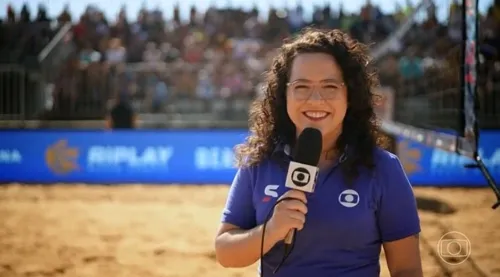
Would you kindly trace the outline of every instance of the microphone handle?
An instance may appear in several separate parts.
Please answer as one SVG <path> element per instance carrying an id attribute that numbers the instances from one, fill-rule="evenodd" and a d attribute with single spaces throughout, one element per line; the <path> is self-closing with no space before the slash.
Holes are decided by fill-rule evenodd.
<path id="1" fill-rule="evenodd" d="M 298 229 L 292 229 L 294 230 L 290 230 L 284 240 L 284 243 L 288 245 L 292 244 L 292 243 L 294 239 L 295 234 L 297 230 Z"/>

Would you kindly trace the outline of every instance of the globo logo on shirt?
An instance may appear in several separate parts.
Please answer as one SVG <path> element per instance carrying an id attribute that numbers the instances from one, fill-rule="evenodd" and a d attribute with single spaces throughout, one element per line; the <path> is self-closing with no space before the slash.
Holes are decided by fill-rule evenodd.
<path id="1" fill-rule="evenodd" d="M 354 207 L 358 205 L 360 199 L 359 195 L 355 190 L 349 189 L 341 192 L 338 199 L 340 204 L 345 207 L 350 208 Z"/>

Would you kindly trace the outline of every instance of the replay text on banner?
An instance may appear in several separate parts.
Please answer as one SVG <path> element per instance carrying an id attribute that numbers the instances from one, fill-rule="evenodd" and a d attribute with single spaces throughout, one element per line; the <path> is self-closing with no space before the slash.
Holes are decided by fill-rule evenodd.
<path id="1" fill-rule="evenodd" d="M 248 134 L 248 130 L 195 130 L 163 131 L 62 131 L 21 130 L 0 132 L 0 182 L 50 183 L 63 182 L 94 183 L 118 183 L 203 184 L 229 184 L 235 175 L 233 147 L 242 142 Z M 476 186 L 486 186 L 485 181 L 478 169 L 468 169 L 463 166 L 472 162 L 470 159 L 402 139 L 398 139 L 398 154 L 412 184 L 428 186 L 451 186 L 455 185 Z M 496 181 L 500 181 L 500 132 L 482 132 L 480 144 L 480 153 Z"/>

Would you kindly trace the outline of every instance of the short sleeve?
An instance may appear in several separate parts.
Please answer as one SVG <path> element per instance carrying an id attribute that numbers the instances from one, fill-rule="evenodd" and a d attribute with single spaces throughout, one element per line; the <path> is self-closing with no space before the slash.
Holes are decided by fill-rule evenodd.
<path id="1" fill-rule="evenodd" d="M 378 218 L 378 222 L 381 238 L 383 242 L 399 240 L 412 235 L 417 234 L 421 231 L 416 201 L 411 185 L 398 158 L 394 155 L 386 152 L 387 157 L 382 163 L 382 167 L 379 172 L 380 176 L 379 185 L 381 190 L 379 204 L 377 214 Z"/>
<path id="2" fill-rule="evenodd" d="M 252 168 L 244 168 L 238 170 L 231 185 L 224 210 L 222 216 L 222 222 L 232 224 L 244 229 L 250 229 L 256 226 L 256 220 L 255 209 L 253 203 L 253 187 Z"/>

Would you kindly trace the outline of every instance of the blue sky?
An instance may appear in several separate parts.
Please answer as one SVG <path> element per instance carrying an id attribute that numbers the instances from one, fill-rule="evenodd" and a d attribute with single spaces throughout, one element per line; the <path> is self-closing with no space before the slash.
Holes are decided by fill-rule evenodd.
<path id="1" fill-rule="evenodd" d="M 238 7 L 249 9 L 255 4 L 264 12 L 268 10 L 270 1 L 266 0 L 256 0 L 252 1 L 242 0 L 155 0 L 105 0 L 97 1 L 93 0 L 89 1 L 78 0 L 74 1 L 62 0 L 47 0 L 43 1 L 29 0 L 29 5 L 34 11 L 40 2 L 44 4 L 48 7 L 49 14 L 52 16 L 59 14 L 67 2 L 73 14 L 81 14 L 88 4 L 93 4 L 104 10 L 108 18 L 114 18 L 122 5 L 126 5 L 129 18 L 135 19 L 137 12 L 143 5 L 149 8 L 154 8 L 158 7 L 164 11 L 164 15 L 170 18 L 172 15 L 172 7 L 178 2 L 180 3 L 181 17 L 186 18 L 190 7 L 194 3 L 199 10 L 204 10 L 212 4 L 218 7 L 225 7 L 229 6 Z M 364 4 L 366 0 L 350 0 L 346 1 L 338 0 L 302 0 L 302 3 L 308 3 L 308 5 L 304 5 L 306 15 L 310 15 L 315 5 L 323 5 L 329 2 L 334 10 L 338 8 L 343 1 L 344 10 L 349 11 L 357 11 Z M 384 12 L 390 12 L 394 10 L 396 2 L 404 6 L 407 1 L 416 5 L 420 0 L 372 0 L 372 3 L 378 4 Z M 7 4 L 11 3 L 16 9 L 20 9 L 24 1 L 18 0 L 0 0 L 0 17 L 5 17 Z M 272 3 L 277 7 L 295 6 L 300 0 L 273 0 Z M 451 0 L 435 0 L 441 18 L 446 13 L 445 6 L 448 6 Z M 485 11 L 491 4 L 493 0 L 479 0 L 480 11 Z"/>

